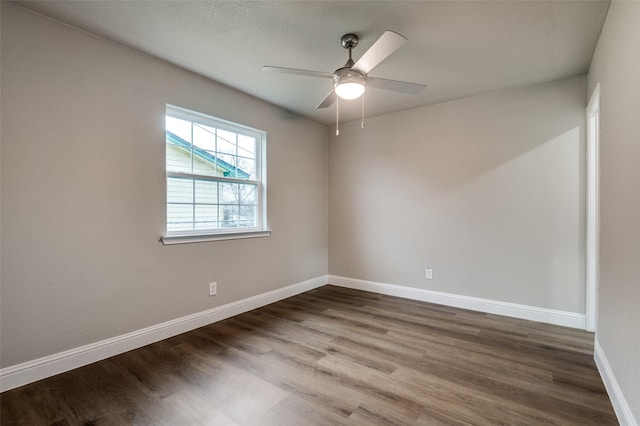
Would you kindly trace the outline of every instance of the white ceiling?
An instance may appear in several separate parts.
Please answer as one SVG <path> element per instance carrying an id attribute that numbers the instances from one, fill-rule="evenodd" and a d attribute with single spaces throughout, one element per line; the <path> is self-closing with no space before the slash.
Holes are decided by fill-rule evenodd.
<path id="1" fill-rule="evenodd" d="M 322 110 L 314 109 L 332 88 L 332 81 L 327 79 L 261 72 L 263 64 L 331 72 L 344 65 L 348 52 L 340 46 L 340 36 L 352 32 L 360 35 L 360 44 L 353 52 L 356 61 L 387 28 L 402 34 L 410 40 L 371 72 L 371 76 L 428 84 L 428 88 L 419 96 L 370 88 L 366 94 L 366 116 L 373 116 L 482 93 L 499 89 L 562 79 L 586 73 L 609 6 L 609 0 L 535 1 L 423 1 L 409 2 L 387 1 L 193 1 L 176 0 L 147 1 L 15 1 L 24 7 L 147 53 L 287 109 L 327 124 L 335 121 L 335 106 Z M 360 100 L 340 102 L 341 121 L 358 119 L 360 115 Z"/>

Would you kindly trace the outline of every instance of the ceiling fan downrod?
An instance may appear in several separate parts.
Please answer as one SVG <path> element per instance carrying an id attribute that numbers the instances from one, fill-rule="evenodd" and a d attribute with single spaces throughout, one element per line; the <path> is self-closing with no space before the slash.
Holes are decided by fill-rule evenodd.
<path id="1" fill-rule="evenodd" d="M 349 57 L 344 67 L 338 69 L 333 73 L 334 85 L 334 89 L 337 96 L 345 100 L 355 99 L 361 96 L 366 89 L 367 79 L 366 73 L 353 68 L 355 64 L 352 58 L 352 49 L 358 44 L 359 38 L 356 34 L 349 33 L 342 36 L 341 41 L 342 48 L 348 49 L 349 53 Z"/>
<path id="2" fill-rule="evenodd" d="M 352 58 L 352 49 L 358 45 L 359 39 L 357 35 L 352 33 L 348 33 L 341 37 L 341 44 L 343 48 L 348 49 L 349 58 L 345 66 L 350 68 L 354 66 L 355 63 Z"/>

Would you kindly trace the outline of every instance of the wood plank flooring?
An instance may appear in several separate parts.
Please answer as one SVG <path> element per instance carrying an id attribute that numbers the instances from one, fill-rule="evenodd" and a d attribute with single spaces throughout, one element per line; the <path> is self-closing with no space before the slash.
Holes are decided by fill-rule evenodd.
<path id="1" fill-rule="evenodd" d="M 253 311 L 94 364 L 3 393 L 0 397 L 2 425 L 345 425 L 601 425 L 618 424 L 593 360 L 593 335 L 582 331 L 331 286 L 326 286 Z"/>

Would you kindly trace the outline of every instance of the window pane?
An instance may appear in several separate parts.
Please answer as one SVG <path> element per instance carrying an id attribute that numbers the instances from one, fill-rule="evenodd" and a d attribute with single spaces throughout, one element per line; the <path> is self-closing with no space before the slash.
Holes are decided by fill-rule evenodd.
<path id="1" fill-rule="evenodd" d="M 191 150 L 188 148 L 173 144 L 168 142 L 166 146 L 166 167 L 167 171 L 190 173 L 191 171 Z"/>
<path id="2" fill-rule="evenodd" d="M 169 204 L 168 202 L 167 207 L 167 229 L 170 231 L 176 231 L 193 230 L 193 205 Z"/>
<path id="3" fill-rule="evenodd" d="M 218 182 L 206 181 L 199 180 L 195 182 L 195 203 L 202 204 L 218 204 Z"/>
<path id="4" fill-rule="evenodd" d="M 218 129 L 217 134 L 218 135 L 217 142 L 217 152 L 222 153 L 236 155 L 236 134 L 232 132 L 227 131 Z"/>
<path id="5" fill-rule="evenodd" d="M 218 168 L 216 164 L 217 159 L 213 153 L 199 149 L 195 149 L 193 154 L 194 156 L 193 173 L 202 175 L 211 176 L 216 176 L 221 174 L 216 172 Z"/>
<path id="6" fill-rule="evenodd" d="M 216 151 L 216 140 L 215 129 L 213 128 L 196 123 L 194 123 L 193 130 L 193 143 L 195 146 L 205 150 L 212 151 Z"/>
<path id="7" fill-rule="evenodd" d="M 254 137 L 238 134 L 238 155 L 241 156 L 250 158 L 255 159 L 255 150 L 256 140 Z"/>
<path id="8" fill-rule="evenodd" d="M 184 120 L 169 116 L 166 116 L 166 130 L 172 133 L 181 138 L 187 142 L 191 142 L 191 130 L 192 122 Z"/>
<path id="9" fill-rule="evenodd" d="M 193 194 L 194 182 L 192 179 L 188 179 L 174 178 L 170 177 L 167 181 L 167 203 L 193 203 Z"/>
<path id="10" fill-rule="evenodd" d="M 220 183 L 221 192 L 220 195 L 220 204 L 241 204 L 256 205 L 256 198 L 257 186 L 254 184 L 221 183 Z"/>
<path id="11" fill-rule="evenodd" d="M 239 221 L 238 225 L 242 227 L 256 227 L 256 210 L 255 206 L 240 205 L 239 208 Z"/>
<path id="12" fill-rule="evenodd" d="M 234 183 L 220 183 L 221 192 L 220 195 L 220 204 L 239 204 L 239 185 Z"/>
<path id="13" fill-rule="evenodd" d="M 219 165 L 224 172 L 223 176 L 236 178 L 236 167 L 237 157 L 235 156 L 224 154 L 218 154 Z"/>
<path id="14" fill-rule="evenodd" d="M 236 192 L 238 199 L 238 204 L 255 205 L 256 201 L 256 185 L 248 184 L 238 184 Z"/>
<path id="15" fill-rule="evenodd" d="M 232 206 L 226 205 L 220 207 L 223 211 L 223 220 L 221 224 L 221 228 L 230 228 L 237 227 L 238 225 L 239 214 L 239 210 L 238 206 Z"/>
<path id="16" fill-rule="evenodd" d="M 218 205 L 195 205 L 195 220 L 194 229 L 199 230 L 214 229 L 218 228 Z"/>
<path id="17" fill-rule="evenodd" d="M 172 223 L 168 222 L 167 226 L 167 230 L 175 232 L 180 231 L 192 231 L 193 229 L 193 224 L 192 222 L 184 223 Z"/>
<path id="18" fill-rule="evenodd" d="M 242 157 L 237 157 L 237 163 L 238 171 L 237 169 L 238 178 L 245 179 L 256 180 L 256 173 L 255 160 Z"/>

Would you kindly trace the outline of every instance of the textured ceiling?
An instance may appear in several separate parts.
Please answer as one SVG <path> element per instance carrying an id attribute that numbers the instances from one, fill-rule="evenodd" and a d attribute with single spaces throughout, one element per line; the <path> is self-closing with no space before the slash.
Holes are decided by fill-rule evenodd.
<path id="1" fill-rule="evenodd" d="M 562 79 L 586 73 L 609 6 L 609 1 L 590 0 L 586 1 L 435 1 L 413 2 L 383 1 L 170 1 L 15 1 L 21 6 L 152 55 L 325 124 L 335 121 L 335 106 L 320 111 L 314 108 L 332 88 L 332 81 L 327 79 L 261 72 L 263 64 L 332 72 L 347 60 L 347 52 L 340 45 L 340 37 L 349 31 L 358 34 L 362 40 L 354 52 L 355 61 L 387 29 L 399 32 L 410 40 L 371 72 L 371 76 L 427 84 L 428 88 L 418 96 L 371 88 L 366 92 L 365 115 L 372 116 L 412 108 L 500 89 Z M 341 121 L 359 119 L 361 103 L 357 100 L 340 102 Z"/>

